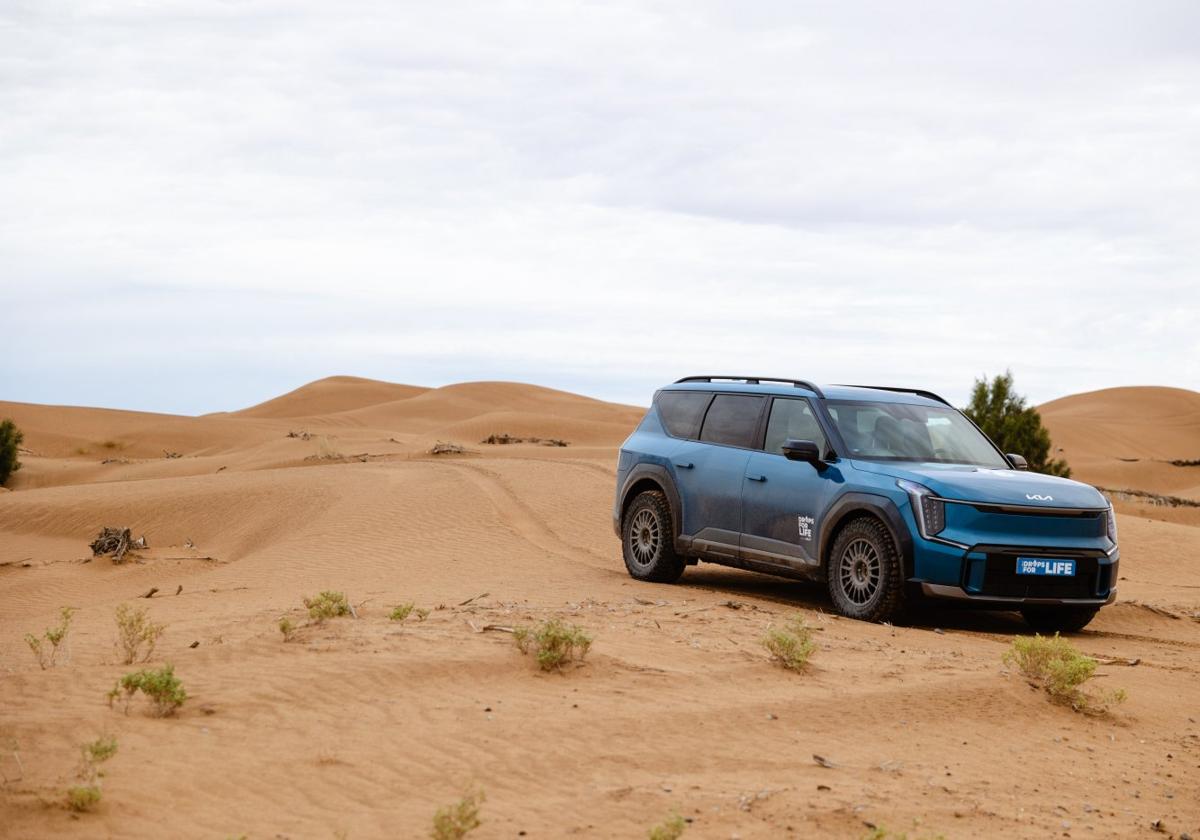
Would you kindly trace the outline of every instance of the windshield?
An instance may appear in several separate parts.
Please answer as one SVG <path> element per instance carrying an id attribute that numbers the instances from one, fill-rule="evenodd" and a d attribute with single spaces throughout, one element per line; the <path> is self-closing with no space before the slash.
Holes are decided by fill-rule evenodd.
<path id="1" fill-rule="evenodd" d="M 839 401 L 826 401 L 826 406 L 849 450 L 848 456 L 857 459 L 888 461 L 911 461 L 962 464 L 991 468 L 1009 468 L 1008 464 L 978 429 L 963 415 L 952 409 L 895 403 Z"/>

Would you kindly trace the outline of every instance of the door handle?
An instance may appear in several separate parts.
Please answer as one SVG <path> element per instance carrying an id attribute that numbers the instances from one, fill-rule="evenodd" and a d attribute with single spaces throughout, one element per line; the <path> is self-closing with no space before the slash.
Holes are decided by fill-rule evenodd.
<path id="1" fill-rule="evenodd" d="M 745 477 L 752 481 L 761 482 L 765 482 L 767 479 L 765 475 L 748 475 Z"/>
<path id="2" fill-rule="evenodd" d="M 686 462 L 684 463 L 676 463 L 676 467 L 683 469 L 694 469 L 694 464 L 690 462 Z"/>

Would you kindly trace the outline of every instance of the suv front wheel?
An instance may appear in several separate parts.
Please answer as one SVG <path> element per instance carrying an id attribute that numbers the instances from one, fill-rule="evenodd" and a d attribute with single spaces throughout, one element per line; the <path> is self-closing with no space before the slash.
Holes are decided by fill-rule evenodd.
<path id="1" fill-rule="evenodd" d="M 658 491 L 644 491 L 634 498 L 626 510 L 622 526 L 622 544 L 624 561 L 631 576 L 639 580 L 671 583 L 679 579 L 686 566 L 685 560 L 675 550 L 671 511 L 665 495 Z"/>
<path id="2" fill-rule="evenodd" d="M 903 576 L 900 556 L 889 531 L 877 518 L 864 516 L 853 520 L 841 529 L 831 550 L 826 570 L 828 588 L 835 607 L 841 614 L 854 619 L 877 622 L 894 620 L 903 608 Z"/>

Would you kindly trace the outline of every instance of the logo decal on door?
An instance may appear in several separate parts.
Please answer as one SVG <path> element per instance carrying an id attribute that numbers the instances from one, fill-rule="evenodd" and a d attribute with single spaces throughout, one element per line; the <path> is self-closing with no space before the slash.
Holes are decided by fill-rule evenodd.
<path id="1" fill-rule="evenodd" d="M 810 516 L 798 516 L 798 520 L 799 538 L 804 541 L 811 542 L 813 537 L 813 527 L 815 524 L 815 519 Z"/>

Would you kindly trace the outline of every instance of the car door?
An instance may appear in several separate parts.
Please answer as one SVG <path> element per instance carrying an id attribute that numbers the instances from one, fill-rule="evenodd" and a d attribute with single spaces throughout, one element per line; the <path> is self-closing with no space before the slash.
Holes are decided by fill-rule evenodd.
<path id="1" fill-rule="evenodd" d="M 809 399 L 776 397 L 771 400 L 762 449 L 748 454 L 742 489 L 742 532 L 740 544 L 742 558 L 803 571 L 815 570 L 819 563 L 817 540 L 820 518 L 835 491 L 840 472 L 832 465 L 820 471 L 807 462 L 788 460 L 781 452 L 786 439 L 813 440 L 824 454 L 828 448 L 827 440 Z"/>
<path id="2" fill-rule="evenodd" d="M 716 394 L 709 405 L 701 427 L 698 441 L 681 445 L 673 454 L 672 460 L 682 503 L 684 533 L 693 536 L 692 546 L 695 550 L 730 557 L 737 556 L 742 525 L 741 502 L 743 481 L 765 401 L 765 397 L 739 394 Z"/>

